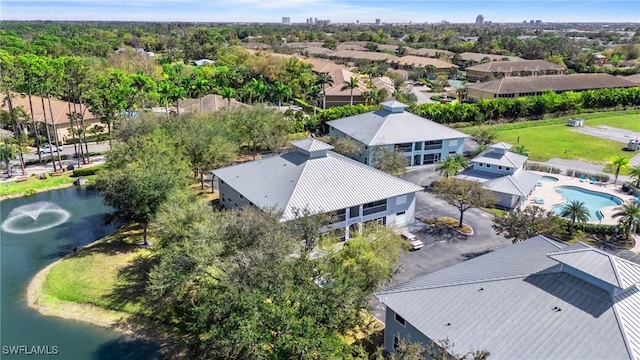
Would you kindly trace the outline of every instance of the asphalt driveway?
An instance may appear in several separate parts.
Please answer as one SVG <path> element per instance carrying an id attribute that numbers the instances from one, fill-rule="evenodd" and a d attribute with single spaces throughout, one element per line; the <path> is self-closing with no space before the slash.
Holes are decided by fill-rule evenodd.
<path id="1" fill-rule="evenodd" d="M 426 244 L 422 249 L 408 253 L 402 258 L 398 272 L 393 281 L 385 286 L 382 290 L 444 268 L 509 245 L 511 241 L 495 234 L 491 226 L 493 221 L 493 215 L 482 210 L 472 209 L 465 212 L 464 222 L 474 228 L 474 234 L 470 236 L 463 235 L 453 229 L 432 227 L 425 227 L 421 230 L 414 230 L 415 235 Z M 434 217 L 447 216 L 455 218 L 459 218 L 459 210 L 427 191 L 423 191 L 416 194 L 416 218 L 427 219 Z M 422 186 L 427 186 L 434 180 L 440 177 L 435 170 L 435 165 L 428 165 L 415 168 L 401 177 L 406 180 Z M 380 320 L 384 322 L 384 306 L 374 298 L 371 303 L 374 315 Z"/>

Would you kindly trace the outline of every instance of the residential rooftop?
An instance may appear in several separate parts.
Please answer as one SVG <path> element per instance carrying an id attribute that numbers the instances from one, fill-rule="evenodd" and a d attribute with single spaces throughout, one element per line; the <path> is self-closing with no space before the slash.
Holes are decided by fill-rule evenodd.
<path id="1" fill-rule="evenodd" d="M 493 61 L 469 67 L 466 70 L 486 72 L 502 72 L 507 73 L 512 72 L 535 71 L 564 70 L 565 67 L 543 60 L 520 60 L 516 61 Z"/>
<path id="2" fill-rule="evenodd" d="M 496 94 L 516 94 L 542 92 L 546 90 L 561 91 L 569 91 L 573 90 L 577 91 L 593 89 L 608 88 L 620 88 L 635 87 L 639 85 L 620 77 L 602 73 L 596 73 L 594 74 L 551 75 L 523 77 L 506 77 L 501 79 L 469 85 L 467 89 L 474 89 Z"/>
<path id="3" fill-rule="evenodd" d="M 461 132 L 443 125 L 421 117 L 404 110 L 409 106 L 396 101 L 382 102 L 383 109 L 326 122 L 331 126 L 352 138 L 368 146 L 373 146 L 437 140 L 465 138 L 470 137 Z"/>

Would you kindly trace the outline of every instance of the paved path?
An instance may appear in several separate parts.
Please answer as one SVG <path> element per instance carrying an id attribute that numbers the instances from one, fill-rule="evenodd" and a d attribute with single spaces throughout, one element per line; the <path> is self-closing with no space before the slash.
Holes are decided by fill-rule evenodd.
<path id="1" fill-rule="evenodd" d="M 417 103 L 418 105 L 428 103 L 434 103 L 434 101 L 430 99 L 430 97 L 440 93 L 428 92 L 422 92 L 422 90 L 429 90 L 429 88 L 427 87 L 421 86 L 423 87 L 413 87 L 411 91 L 416 95 L 417 99 Z"/>
<path id="2" fill-rule="evenodd" d="M 576 160 L 569 160 L 557 158 L 553 158 L 545 162 L 540 162 L 530 161 L 531 163 L 535 163 L 548 165 L 553 166 L 562 170 L 565 175 L 567 170 L 571 169 L 573 170 L 577 170 L 589 173 L 597 173 L 604 174 L 604 166 L 601 164 L 597 164 Z M 630 177 L 621 174 L 618 178 L 618 182 L 620 183 L 624 181 L 630 181 Z M 613 174 L 607 174 L 611 176 L 611 182 L 613 182 Z"/>

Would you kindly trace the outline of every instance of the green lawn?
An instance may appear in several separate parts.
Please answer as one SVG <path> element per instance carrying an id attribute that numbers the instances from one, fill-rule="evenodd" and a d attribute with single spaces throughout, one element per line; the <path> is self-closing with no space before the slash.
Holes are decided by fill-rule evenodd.
<path id="1" fill-rule="evenodd" d="M 31 189 L 38 191 L 42 190 L 55 188 L 60 186 L 72 184 L 77 178 L 72 177 L 72 171 L 68 171 L 58 176 L 49 176 L 47 179 L 41 180 L 36 176 L 32 176 L 23 181 L 7 181 L 0 184 L 0 197 L 14 195 L 18 194 L 23 195 L 27 195 L 26 192 Z M 95 175 L 91 176 L 84 176 L 87 180 L 87 184 L 92 184 L 95 180 Z M 15 176 L 20 177 L 19 172 Z"/>
<path id="2" fill-rule="evenodd" d="M 139 229 L 124 229 L 108 237 L 92 246 L 81 250 L 72 256 L 66 258 L 52 268 L 46 279 L 43 288 L 43 293 L 48 301 L 59 300 L 92 304 L 106 309 L 119 311 L 131 314 L 138 314 L 142 312 L 142 282 L 144 271 L 150 251 L 137 246 L 141 235 Z"/>
<path id="3" fill-rule="evenodd" d="M 497 132 L 497 141 L 502 141 L 514 144 L 518 143 L 524 145 L 530 151 L 530 159 L 536 161 L 546 161 L 552 158 L 559 158 L 573 160 L 580 160 L 595 163 L 606 164 L 611 157 L 618 155 L 631 157 L 635 154 L 623 150 L 624 144 L 614 141 L 591 136 L 576 132 L 573 128 L 566 126 L 566 117 L 564 118 L 493 125 Z M 606 125 L 640 132 L 640 114 L 634 111 L 628 112 L 614 112 L 585 114 L 574 117 L 586 118 L 585 126 L 593 126 Z M 472 132 L 474 128 L 464 128 L 464 132 L 468 133 Z"/>

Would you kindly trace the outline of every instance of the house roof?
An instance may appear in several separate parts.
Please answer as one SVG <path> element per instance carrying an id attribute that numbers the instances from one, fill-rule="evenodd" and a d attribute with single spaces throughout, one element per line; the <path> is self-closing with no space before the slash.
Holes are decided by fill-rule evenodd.
<path id="1" fill-rule="evenodd" d="M 322 47 L 311 46 L 306 48 L 305 47 L 305 51 L 312 55 L 330 55 L 334 53 L 334 51 L 330 49 Z"/>
<path id="2" fill-rule="evenodd" d="M 640 84 L 640 74 L 635 74 L 633 75 L 625 76 L 624 79 L 631 81 L 637 84 Z"/>
<path id="3" fill-rule="evenodd" d="M 71 124 L 68 117 L 69 107 L 66 101 L 51 98 L 51 109 L 53 113 L 53 117 L 55 125 L 62 125 Z M 48 123 L 51 123 L 51 116 L 49 110 L 49 105 L 46 98 L 45 101 L 46 113 L 43 112 L 42 107 L 42 98 L 38 96 L 32 96 L 33 114 L 35 121 L 44 122 L 45 116 Z M 31 115 L 31 109 L 29 103 L 29 99 L 27 96 L 23 97 L 17 94 L 12 94 L 12 104 L 14 108 L 21 107 L 25 110 L 28 115 Z M 92 114 L 84 104 L 83 104 L 82 108 L 85 120 L 95 119 L 97 117 Z M 3 110 L 8 111 L 8 104 L 4 103 L 2 107 Z M 71 109 L 73 112 L 73 102 L 71 105 Z M 80 109 L 77 105 L 78 112 Z"/>
<path id="4" fill-rule="evenodd" d="M 471 160 L 472 163 L 483 163 L 492 165 L 509 167 L 516 168 L 520 168 L 529 157 L 522 155 L 514 153 L 510 151 L 502 152 L 494 150 L 501 148 L 496 148 L 490 147 Z"/>
<path id="5" fill-rule="evenodd" d="M 587 273 L 596 278 L 621 289 L 625 289 L 633 285 L 640 283 L 640 266 L 628 261 L 594 248 L 584 245 L 578 248 L 565 249 L 549 254 L 550 258 L 583 272 Z"/>
<path id="6" fill-rule="evenodd" d="M 424 190 L 421 187 L 327 150 L 331 147 L 316 140 L 304 140 L 293 144 L 298 147 L 295 151 L 275 157 L 240 164 L 215 170 L 214 174 L 254 204 L 262 208 L 272 208 L 283 211 L 282 221 L 294 220 L 296 210 L 308 209 L 312 213 L 324 213 Z"/>
<path id="7" fill-rule="evenodd" d="M 389 61 L 397 59 L 397 57 L 393 55 L 385 53 L 373 52 L 364 51 L 346 50 L 340 50 L 329 55 L 332 57 L 347 59 L 363 59 L 375 61 Z"/>
<path id="8" fill-rule="evenodd" d="M 365 46 L 354 44 L 341 44 L 336 47 L 336 51 L 345 50 L 366 51 L 368 51 L 368 50 Z"/>
<path id="9" fill-rule="evenodd" d="M 208 64 L 214 64 L 215 62 L 214 60 L 203 58 L 204 59 L 195 60 L 194 63 L 196 66 L 200 66 Z"/>
<path id="10" fill-rule="evenodd" d="M 344 83 L 349 81 L 352 77 L 358 79 L 358 87 L 353 89 L 353 95 L 358 96 L 362 94 L 362 92 L 367 91 L 367 87 L 363 80 L 360 77 L 360 76 L 344 68 L 339 68 L 335 70 L 330 72 L 331 77 L 333 80 L 333 86 L 326 85 L 325 92 L 327 96 L 351 96 L 351 90 L 343 89 Z"/>
<path id="11" fill-rule="evenodd" d="M 467 89 L 472 89 L 479 90 L 496 94 L 515 94 L 533 92 L 541 92 L 547 90 L 559 91 L 582 90 L 623 87 L 634 87 L 639 85 L 626 79 L 603 73 L 596 73 L 592 74 L 552 75 L 521 77 L 507 77 L 497 80 L 479 83 L 467 86 Z"/>
<path id="12" fill-rule="evenodd" d="M 464 52 L 460 54 L 461 59 L 465 61 L 470 61 L 481 62 L 483 59 L 488 58 L 492 61 L 500 61 L 504 58 L 508 58 L 508 61 L 512 61 L 525 60 L 518 57 L 493 54 L 476 53 L 470 52 Z"/>
<path id="13" fill-rule="evenodd" d="M 437 68 L 458 68 L 458 66 L 445 61 L 439 60 L 440 59 L 422 57 L 420 56 L 408 55 L 396 59 L 391 62 L 401 65 L 419 67 L 424 67 L 429 65 L 433 65 Z"/>
<path id="14" fill-rule="evenodd" d="M 261 50 L 270 49 L 271 47 L 271 46 L 267 44 L 263 43 L 252 42 L 250 43 L 242 43 L 241 46 L 251 49 L 263 49 Z"/>
<path id="15" fill-rule="evenodd" d="M 292 48 L 300 48 L 317 47 L 321 47 L 323 44 L 323 42 L 290 42 L 292 43 L 287 43 L 282 45 L 284 46 Z"/>
<path id="16" fill-rule="evenodd" d="M 331 126 L 354 139 L 366 145 L 372 146 L 423 141 L 465 138 L 470 136 L 456 130 L 403 110 L 402 104 L 394 100 L 393 105 L 395 110 L 384 109 L 326 122 Z"/>
<path id="17" fill-rule="evenodd" d="M 312 71 L 319 73 L 329 73 L 333 71 L 341 69 L 348 70 L 348 68 L 343 65 L 337 64 L 331 60 L 316 58 L 301 58 L 300 60 L 304 62 L 312 65 Z"/>
<path id="18" fill-rule="evenodd" d="M 445 50 L 420 48 L 422 49 L 418 49 L 408 50 L 407 53 L 414 55 L 430 57 L 435 57 L 437 53 L 441 53 L 444 54 L 449 57 L 453 56 L 454 54 L 453 52 Z"/>
<path id="19" fill-rule="evenodd" d="M 489 148 L 498 149 L 502 149 L 509 150 L 514 146 L 510 144 L 505 142 L 499 142 L 497 143 L 496 143 L 489 145 Z"/>
<path id="20" fill-rule="evenodd" d="M 486 189 L 496 192 L 527 197 L 533 188 L 535 188 L 537 183 L 542 176 L 525 170 L 520 169 L 512 175 L 508 175 L 485 181 L 483 185 Z"/>
<path id="21" fill-rule="evenodd" d="M 488 350 L 495 359 L 613 359 L 640 359 L 640 292 L 637 283 L 615 295 L 580 278 L 591 274 L 571 274 L 564 271 L 560 263 L 549 256 L 565 246 L 542 236 L 532 238 L 416 279 L 375 295 L 379 300 L 430 339 L 449 339 L 454 353 L 465 353 L 475 350 Z"/>
<path id="22" fill-rule="evenodd" d="M 467 70 L 486 72 L 504 72 L 527 71 L 565 70 L 565 67 L 543 60 L 519 60 L 517 61 L 493 61 L 468 67 Z"/>
<path id="23" fill-rule="evenodd" d="M 378 49 L 381 50 L 390 51 L 394 52 L 397 51 L 398 47 L 397 45 L 379 44 L 378 45 Z M 403 47 L 409 54 L 411 51 L 415 51 L 415 49 L 411 47 L 407 46 L 403 46 Z"/>

